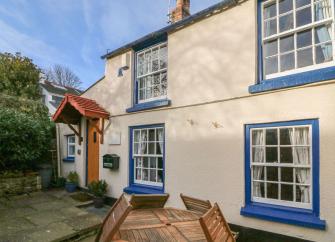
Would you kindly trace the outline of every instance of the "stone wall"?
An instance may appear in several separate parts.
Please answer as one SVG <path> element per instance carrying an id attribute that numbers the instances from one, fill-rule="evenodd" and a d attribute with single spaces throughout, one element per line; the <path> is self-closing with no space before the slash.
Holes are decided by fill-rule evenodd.
<path id="1" fill-rule="evenodd" d="M 30 175 L 28 176 L 19 177 L 13 178 L 1 178 L 0 176 L 0 197 L 4 196 L 5 194 L 10 195 L 17 195 L 25 193 L 30 192 L 41 190 L 41 177 L 37 175 Z"/>

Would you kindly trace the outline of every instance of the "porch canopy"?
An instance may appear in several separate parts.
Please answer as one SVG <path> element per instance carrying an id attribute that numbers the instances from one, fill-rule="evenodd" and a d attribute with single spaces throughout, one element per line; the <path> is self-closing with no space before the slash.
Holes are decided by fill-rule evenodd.
<path id="1" fill-rule="evenodd" d="M 65 94 L 64 98 L 55 113 L 52 118 L 55 123 L 63 123 L 67 124 L 74 133 L 78 136 L 80 145 L 82 141 L 81 130 L 81 118 L 84 117 L 90 121 L 95 120 L 100 120 L 100 127 L 96 126 L 96 122 L 92 122 L 92 126 L 93 124 L 101 136 L 101 143 L 103 143 L 104 119 L 109 119 L 110 113 L 104 109 L 96 103 L 96 101 L 71 94 Z M 78 131 L 72 126 L 77 125 L 78 127 Z"/>

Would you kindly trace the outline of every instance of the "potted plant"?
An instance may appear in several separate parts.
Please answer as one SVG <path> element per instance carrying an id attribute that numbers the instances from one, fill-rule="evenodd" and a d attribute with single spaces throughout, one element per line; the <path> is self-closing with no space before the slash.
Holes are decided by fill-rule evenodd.
<path id="1" fill-rule="evenodd" d="M 92 181 L 88 186 L 89 191 L 94 195 L 93 202 L 94 202 L 94 206 L 95 208 L 99 208 L 103 207 L 104 201 L 104 197 L 107 191 L 107 187 L 108 185 L 105 180 L 99 180 L 97 181 Z"/>
<path id="2" fill-rule="evenodd" d="M 67 177 L 66 184 L 65 182 L 65 187 L 66 191 L 71 193 L 75 191 L 78 185 L 79 178 L 77 173 L 74 171 L 73 171 L 69 173 Z"/>

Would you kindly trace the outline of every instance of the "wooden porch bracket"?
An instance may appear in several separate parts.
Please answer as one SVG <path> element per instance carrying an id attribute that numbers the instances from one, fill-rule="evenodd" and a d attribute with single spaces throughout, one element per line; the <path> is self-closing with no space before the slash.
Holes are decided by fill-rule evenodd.
<path id="1" fill-rule="evenodd" d="M 68 126 L 75 134 L 78 138 L 78 143 L 80 146 L 83 140 L 83 137 L 81 135 L 81 125 L 80 123 L 76 124 L 78 125 L 78 131 L 72 126 L 73 125 L 69 123 L 67 119 L 66 121 L 66 118 L 63 116 L 62 118 L 66 123 Z"/>
<path id="2" fill-rule="evenodd" d="M 104 118 L 100 118 L 100 127 L 97 126 L 95 122 L 91 122 L 92 120 L 93 119 L 88 119 L 90 123 L 94 128 L 95 126 L 95 128 L 100 135 L 100 143 L 103 144 L 104 142 Z"/>

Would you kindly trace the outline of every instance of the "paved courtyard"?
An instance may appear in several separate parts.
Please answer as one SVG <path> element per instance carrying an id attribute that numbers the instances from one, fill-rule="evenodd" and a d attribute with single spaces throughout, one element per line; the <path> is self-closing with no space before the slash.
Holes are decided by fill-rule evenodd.
<path id="1" fill-rule="evenodd" d="M 24 195 L 8 198 L 0 198 L 0 242 L 6 241 L 10 242 L 17 241 L 32 241 L 36 242 L 41 241 L 61 241 L 80 237 L 80 235 L 91 232 L 91 233 L 100 225 L 105 214 L 108 210 L 108 207 L 101 210 L 97 210 L 91 207 L 85 208 L 79 208 L 78 206 L 88 205 L 85 203 L 76 201 L 70 197 L 68 193 L 62 190 L 57 191 L 37 192 L 29 195 Z"/>

